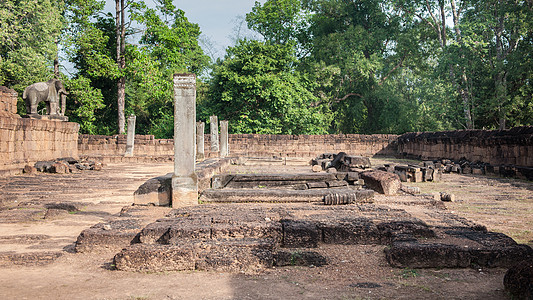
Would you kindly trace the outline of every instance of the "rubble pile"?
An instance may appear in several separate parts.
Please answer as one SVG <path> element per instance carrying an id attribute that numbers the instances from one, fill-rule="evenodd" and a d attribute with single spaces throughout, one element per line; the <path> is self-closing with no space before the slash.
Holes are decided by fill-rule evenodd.
<path id="1" fill-rule="evenodd" d="M 30 174 L 38 172 L 55 173 L 63 174 L 70 173 L 75 173 L 79 172 L 83 170 L 93 170 L 98 171 L 102 170 L 104 165 L 100 162 L 89 160 L 83 160 L 85 159 L 78 160 L 71 157 L 65 157 L 63 158 L 59 158 L 55 160 L 49 161 L 39 161 L 34 164 L 34 166 L 26 165 L 23 170 L 24 173 L 28 173 Z"/>

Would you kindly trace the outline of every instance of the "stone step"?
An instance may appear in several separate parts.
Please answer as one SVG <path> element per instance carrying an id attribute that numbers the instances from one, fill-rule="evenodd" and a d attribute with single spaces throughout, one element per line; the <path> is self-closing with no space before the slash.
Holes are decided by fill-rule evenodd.
<path id="1" fill-rule="evenodd" d="M 114 264 L 118 270 L 129 271 L 145 271 L 154 272 L 196 270 L 211 270 L 227 272 L 251 272 L 270 267 L 273 265 L 274 258 L 273 253 L 274 245 L 272 241 L 259 239 L 217 240 L 181 239 L 178 244 L 172 245 L 150 244 L 134 244 L 124 249 L 114 257 Z"/>
<path id="2" fill-rule="evenodd" d="M 432 239 L 415 241 L 401 241 L 393 242 L 390 248 L 385 249 L 386 258 L 391 266 L 404 268 L 462 268 L 475 266 L 482 267 L 499 267 L 506 268 L 510 267 L 516 263 L 518 259 L 533 259 L 533 251 L 529 246 L 518 244 L 511 238 L 501 233 L 466 230 L 462 229 L 462 233 L 458 232 L 454 232 L 450 234 L 439 234 L 441 238 L 437 240 Z"/>
<path id="3" fill-rule="evenodd" d="M 271 202 L 275 203 L 282 202 L 322 202 L 324 197 L 331 193 L 353 193 L 357 196 L 355 203 L 373 203 L 374 191 L 365 189 L 357 190 L 346 188 L 330 188 L 328 189 L 291 190 L 285 189 L 208 189 L 204 191 L 200 197 L 200 202 L 205 203 L 235 203 L 258 202 Z"/>

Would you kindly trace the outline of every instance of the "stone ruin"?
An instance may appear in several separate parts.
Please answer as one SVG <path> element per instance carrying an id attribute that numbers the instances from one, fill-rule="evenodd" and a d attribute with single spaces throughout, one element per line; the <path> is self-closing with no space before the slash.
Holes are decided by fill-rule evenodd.
<path id="1" fill-rule="evenodd" d="M 176 116 L 181 116 L 180 122 L 175 124 L 175 137 L 179 137 L 180 144 L 175 144 L 174 172 L 149 180 L 135 192 L 135 205 L 123 209 L 119 216 L 106 223 L 97 224 L 79 234 L 76 244 L 77 252 L 108 251 L 114 253 L 113 264 L 118 270 L 151 272 L 193 270 L 208 270 L 238 272 L 252 272 L 275 266 L 320 266 L 328 263 L 328 255 L 321 250 L 322 245 L 366 245 L 371 244 L 386 245 L 384 255 L 391 266 L 402 268 L 485 267 L 510 267 L 517 259 L 533 258 L 533 250 L 526 245 L 520 245 L 504 234 L 489 231 L 484 227 L 442 209 L 442 202 L 432 201 L 422 197 L 412 197 L 407 201 L 397 196 L 403 188 L 400 182 L 438 181 L 447 164 L 426 162 L 423 166 L 388 166 L 372 169 L 368 158 L 348 155 L 344 153 L 321 155 L 312 161 L 312 172 L 295 174 L 283 173 L 230 174 L 226 172 L 228 165 L 242 163 L 238 158 L 207 159 L 195 166 L 195 135 L 196 123 L 189 107 L 194 107 L 194 81 L 186 75 L 176 75 L 175 80 Z M 173 209 L 168 215 L 154 222 L 143 217 L 152 205 L 172 205 Z M 386 201 L 375 204 L 375 192 L 385 195 Z M 390 208 L 387 203 L 402 204 L 405 209 Z M 416 206 L 416 215 L 408 208 Z"/>

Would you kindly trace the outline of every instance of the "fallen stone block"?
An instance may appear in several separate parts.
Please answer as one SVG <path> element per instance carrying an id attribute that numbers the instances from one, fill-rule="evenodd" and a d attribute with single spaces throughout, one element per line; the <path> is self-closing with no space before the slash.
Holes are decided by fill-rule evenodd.
<path id="1" fill-rule="evenodd" d="M 387 195 L 393 195 L 397 194 L 401 186 L 401 183 L 398 175 L 382 171 L 368 171 L 360 174 L 361 179 L 363 179 L 367 187 L 374 190 L 379 193 Z"/>
<path id="2" fill-rule="evenodd" d="M 37 171 L 42 172 L 49 172 L 49 171 L 54 163 L 53 161 L 37 161 L 34 166 L 37 170 Z"/>
<path id="3" fill-rule="evenodd" d="M 124 220 L 118 220 L 105 223 L 100 223 L 93 226 L 88 229 L 82 231 L 78 237 L 75 246 L 76 252 L 84 253 L 88 252 L 111 251 L 117 251 L 131 244 L 135 239 L 142 228 L 142 225 L 136 219 L 126 219 Z"/>
<path id="4" fill-rule="evenodd" d="M 168 174 L 150 179 L 141 185 L 134 193 L 134 205 L 143 205 L 166 206 L 170 206 L 171 200 L 171 187 L 172 173 L 168 173 Z"/>
<path id="5" fill-rule="evenodd" d="M 444 193 L 446 192 L 441 192 L 440 195 L 440 200 L 446 202 L 455 202 L 456 198 L 454 194 Z"/>
<path id="6" fill-rule="evenodd" d="M 312 167 L 312 171 L 314 172 L 318 172 L 322 171 L 322 169 L 321 165 L 313 165 Z"/>
<path id="7" fill-rule="evenodd" d="M 34 166 L 29 165 L 25 165 L 23 169 L 23 173 L 28 174 L 34 174 L 38 171 L 37 170 Z"/>

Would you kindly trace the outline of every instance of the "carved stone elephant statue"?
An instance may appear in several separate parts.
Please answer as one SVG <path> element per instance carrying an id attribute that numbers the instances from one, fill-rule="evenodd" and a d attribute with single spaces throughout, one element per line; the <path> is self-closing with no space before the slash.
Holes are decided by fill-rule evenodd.
<path id="1" fill-rule="evenodd" d="M 65 89 L 61 81 L 57 79 L 51 79 L 46 82 L 40 82 L 32 84 L 25 89 L 23 93 L 23 99 L 25 100 L 26 108 L 28 114 L 37 114 L 37 107 L 40 102 L 45 101 L 46 103 L 47 113 L 50 115 L 64 115 L 65 109 L 65 97 L 69 94 Z M 60 101 L 62 100 L 62 107 L 60 111 Z"/>

